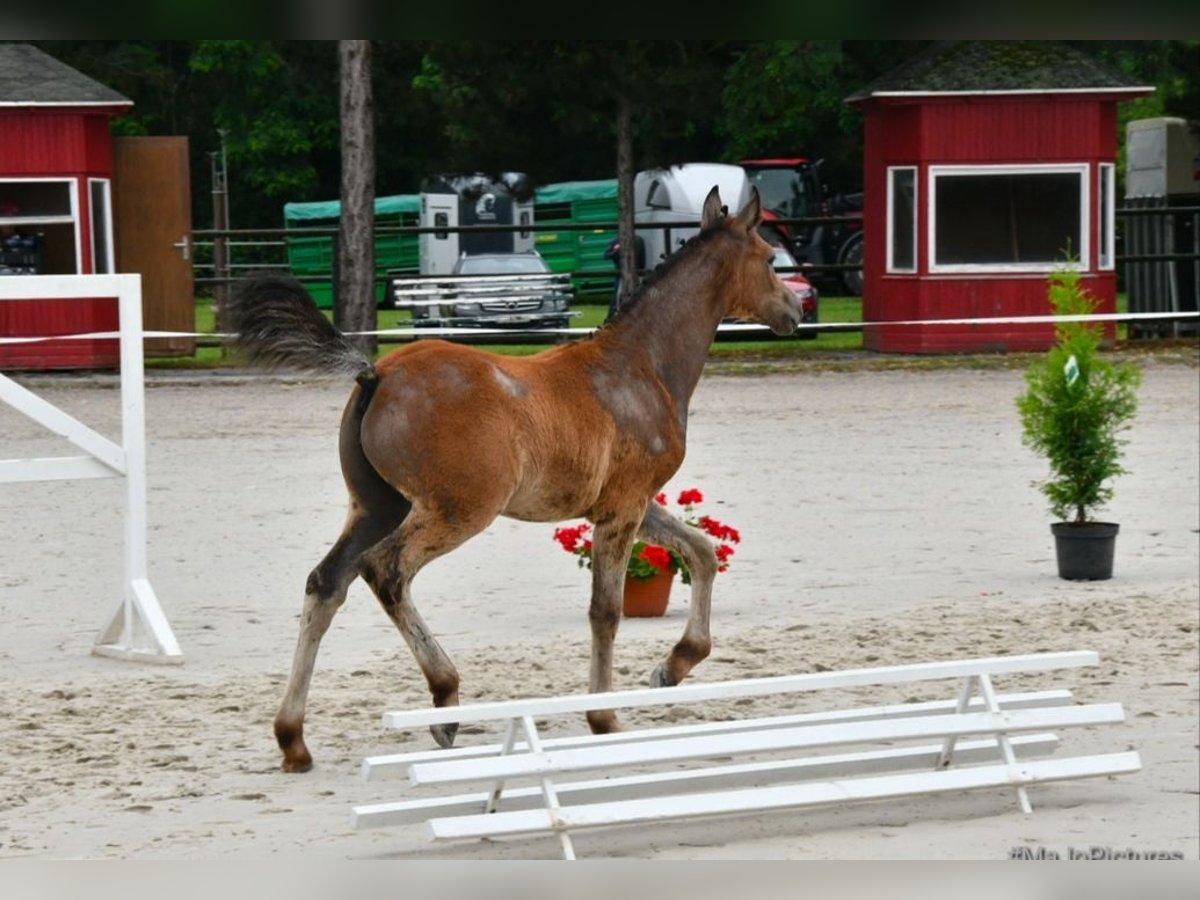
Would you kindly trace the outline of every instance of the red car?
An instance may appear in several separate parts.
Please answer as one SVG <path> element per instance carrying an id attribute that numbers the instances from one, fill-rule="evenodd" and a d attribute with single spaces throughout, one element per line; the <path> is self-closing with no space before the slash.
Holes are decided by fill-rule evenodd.
<path id="1" fill-rule="evenodd" d="M 802 327 L 806 324 L 814 324 L 818 323 L 819 298 L 817 290 L 799 270 L 799 264 L 789 250 L 777 243 L 774 247 L 775 254 L 772 263 L 780 278 L 800 299 L 802 308 L 801 327 L 797 329 L 795 336 L 802 339 L 816 339 L 819 329 Z"/>

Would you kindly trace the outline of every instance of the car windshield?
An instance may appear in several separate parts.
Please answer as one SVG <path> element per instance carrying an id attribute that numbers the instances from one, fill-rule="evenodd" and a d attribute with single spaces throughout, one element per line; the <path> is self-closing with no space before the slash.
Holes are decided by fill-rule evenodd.
<path id="1" fill-rule="evenodd" d="M 482 255 L 464 258 L 459 262 L 458 272 L 465 275 L 546 273 L 548 270 L 543 260 L 536 256 L 512 254 L 514 255 Z"/>
<path id="2" fill-rule="evenodd" d="M 798 173 L 790 169 L 757 169 L 749 168 L 748 173 L 753 184 L 758 187 L 764 206 L 784 218 L 802 218 L 808 215 L 808 199 L 805 193 L 805 186 Z"/>
<path id="3" fill-rule="evenodd" d="M 798 263 L 788 250 L 780 246 L 773 246 L 773 251 L 772 266 L 776 269 L 783 269 L 798 268 Z"/>

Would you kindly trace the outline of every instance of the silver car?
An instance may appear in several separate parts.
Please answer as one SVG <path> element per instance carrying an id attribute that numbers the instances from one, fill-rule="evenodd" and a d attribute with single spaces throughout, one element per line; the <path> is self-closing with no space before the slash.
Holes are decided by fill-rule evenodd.
<path id="1" fill-rule="evenodd" d="M 443 292 L 437 305 L 425 307 L 427 316 L 413 316 L 431 322 L 436 315 L 439 324 L 459 326 L 502 327 L 566 327 L 572 314 L 568 311 L 571 298 L 569 274 L 553 274 L 542 256 L 535 251 L 510 253 L 463 254 L 456 263 L 449 278 L 443 280 L 439 286 Z"/>

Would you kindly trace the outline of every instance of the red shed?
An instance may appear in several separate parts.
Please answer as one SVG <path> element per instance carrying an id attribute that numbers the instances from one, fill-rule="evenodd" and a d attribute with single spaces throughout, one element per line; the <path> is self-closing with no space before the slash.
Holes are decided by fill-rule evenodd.
<path id="1" fill-rule="evenodd" d="M 863 316 L 864 322 L 1033 316 L 1049 314 L 1045 278 L 1069 253 L 1078 260 L 1087 289 L 1099 300 L 1101 312 L 1115 312 L 1114 219 L 1118 102 L 1153 91 L 1063 43 L 1033 41 L 961 42 L 939 43 L 847 99 L 862 108 L 865 118 L 864 189 L 865 237 Z M 868 325 L 863 345 L 872 350 L 919 353 L 1043 349 L 1053 342 L 1052 324 Z"/>
<path id="2" fill-rule="evenodd" d="M 0 277 L 29 274 L 87 274 L 115 272 L 112 211 L 113 150 L 108 121 L 132 107 L 132 101 L 26 43 L 0 43 Z M 116 301 L 108 298 L 92 301 L 7 301 L 0 304 L 0 336 L 26 336 L 112 330 L 117 327 Z M 47 342 L 32 344 L 0 344 L 0 366 L 15 368 L 107 367 L 117 364 L 116 340 Z"/>

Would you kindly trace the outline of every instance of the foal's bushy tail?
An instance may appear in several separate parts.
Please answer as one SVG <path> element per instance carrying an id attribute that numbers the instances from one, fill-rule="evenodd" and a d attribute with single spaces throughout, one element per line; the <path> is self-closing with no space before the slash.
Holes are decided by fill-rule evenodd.
<path id="1" fill-rule="evenodd" d="M 230 301 L 230 323 L 237 333 L 233 342 L 255 363 L 274 368 L 285 368 L 348 375 L 367 380 L 374 376 L 373 362 L 326 319 L 307 290 L 294 278 L 277 274 L 254 274 L 246 277 L 236 286 Z"/>

